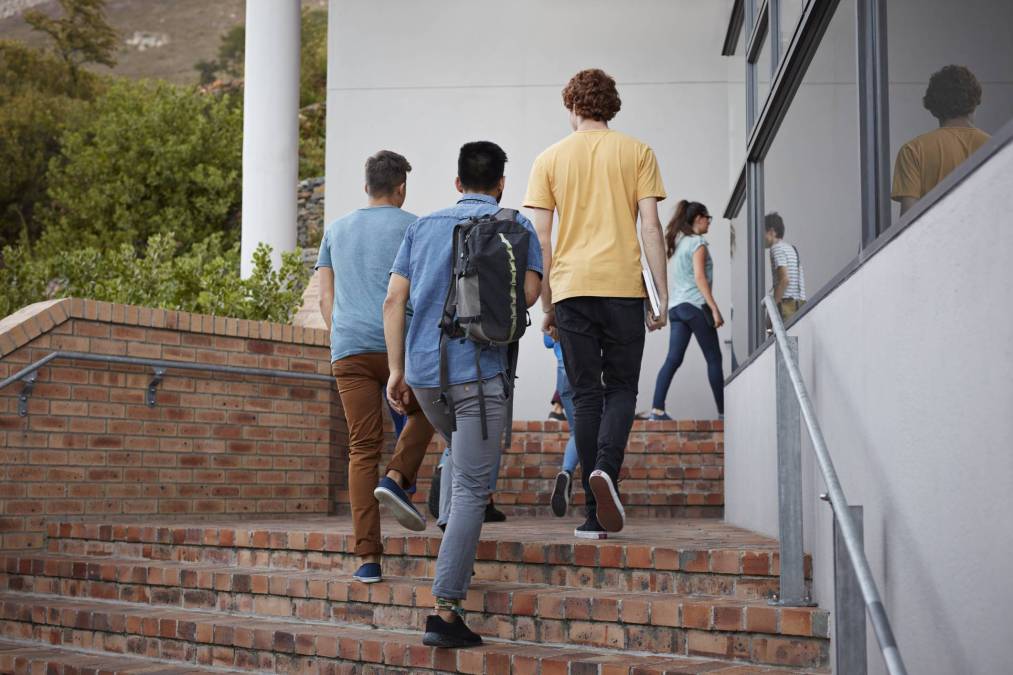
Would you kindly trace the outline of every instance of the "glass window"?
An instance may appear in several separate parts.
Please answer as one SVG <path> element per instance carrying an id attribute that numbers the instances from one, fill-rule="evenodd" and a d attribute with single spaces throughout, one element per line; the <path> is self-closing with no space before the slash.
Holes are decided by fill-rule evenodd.
<path id="1" fill-rule="evenodd" d="M 731 340 L 729 373 L 750 354 L 749 347 L 748 307 L 749 303 L 748 282 L 748 238 L 746 212 L 747 208 L 744 204 L 738 216 L 730 221 L 731 265 L 729 280 L 731 294 L 730 307 L 721 309 L 724 317 L 729 326 L 729 333 Z"/>
<path id="2" fill-rule="evenodd" d="M 781 33 L 780 37 L 781 45 L 780 53 L 783 57 L 792 38 L 796 28 L 802 16 L 807 0 L 780 0 L 779 6 Z"/>
<path id="3" fill-rule="evenodd" d="M 771 60 L 770 37 L 769 30 L 764 38 L 762 47 L 755 65 L 756 70 L 757 90 L 757 116 L 762 111 L 771 85 L 771 73 L 772 65 Z"/>
<path id="4" fill-rule="evenodd" d="M 748 133 L 746 105 L 745 68 L 745 58 L 744 29 L 739 34 L 739 38 L 734 56 L 727 60 L 727 80 L 729 127 L 729 190 L 735 183 L 745 157 L 746 143 Z"/>
<path id="5" fill-rule="evenodd" d="M 903 208 L 908 208 L 977 150 L 983 142 L 1013 116 L 1013 42 L 1010 38 L 1010 28 L 1013 24 L 1013 2 L 1006 0 L 890 0 L 887 7 L 889 85 L 891 188 L 894 221 Z"/>
<path id="6" fill-rule="evenodd" d="M 772 290 L 775 282 L 771 261 L 784 268 L 787 287 L 782 289 L 783 297 L 792 301 L 802 301 L 820 289 L 859 254 L 861 240 L 860 216 L 861 210 L 857 89 L 855 0 L 842 0 L 779 129 L 764 163 L 765 205 L 768 220 L 783 225 L 784 235 L 771 250 L 764 252 L 765 291 Z"/>

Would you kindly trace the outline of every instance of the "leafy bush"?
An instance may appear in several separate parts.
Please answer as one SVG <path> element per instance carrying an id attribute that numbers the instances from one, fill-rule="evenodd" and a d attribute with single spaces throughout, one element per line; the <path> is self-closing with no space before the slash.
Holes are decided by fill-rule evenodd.
<path id="1" fill-rule="evenodd" d="M 106 301 L 248 319 L 267 320 L 287 323 L 298 309 L 309 276 L 298 251 L 283 253 L 279 270 L 272 269 L 271 248 L 263 243 L 254 252 L 254 271 L 248 279 L 240 279 L 240 249 L 238 244 L 227 244 L 222 234 L 216 233 L 185 251 L 170 233 L 153 235 L 140 255 L 129 243 L 103 250 L 93 247 L 73 248 L 58 256 L 32 257 L 26 244 L 4 247 L 0 269 L 0 285 L 12 291 L 0 297 L 0 316 L 5 316 L 25 305 L 49 298 L 64 297 L 82 297 Z"/>
<path id="2" fill-rule="evenodd" d="M 23 231 L 33 240 L 39 236 L 41 225 L 35 217 L 36 207 L 46 199 L 46 174 L 49 162 L 59 151 L 59 140 L 66 128 L 77 123 L 100 85 L 99 79 L 83 70 L 73 83 L 65 65 L 54 57 L 15 42 L 0 41 L 0 246 L 16 243 Z"/>
<path id="3" fill-rule="evenodd" d="M 168 84 L 117 80 L 96 101 L 87 120 L 65 132 L 61 139 L 61 156 L 49 164 L 48 193 L 51 201 L 42 215 L 46 228 L 43 240 L 52 251 L 80 246 L 107 247 L 127 243 L 140 246 L 156 233 L 173 231 L 185 247 L 223 231 L 231 243 L 239 232 L 234 218 L 241 200 L 242 113 L 227 100 Z"/>

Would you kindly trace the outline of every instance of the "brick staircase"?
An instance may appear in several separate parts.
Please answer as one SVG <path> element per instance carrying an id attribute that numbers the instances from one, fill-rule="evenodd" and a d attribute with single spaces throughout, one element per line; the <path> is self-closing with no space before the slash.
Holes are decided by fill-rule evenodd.
<path id="1" fill-rule="evenodd" d="M 632 516 L 721 518 L 723 508 L 723 430 L 720 422 L 707 420 L 685 420 L 661 422 L 636 422 L 631 433 L 620 481 L 620 488 L 627 513 Z M 569 434 L 568 424 L 552 421 L 515 422 L 512 443 L 503 456 L 495 497 L 497 506 L 511 515 L 550 516 L 549 502 L 554 479 L 561 467 L 561 459 Z M 434 441 L 419 472 L 416 502 L 425 504 L 432 476 L 445 446 L 441 440 Z M 578 485 L 573 494 L 571 515 L 583 514 L 584 496 Z M 347 489 L 339 489 L 336 494 L 336 513 L 348 513 Z"/>
<path id="2" fill-rule="evenodd" d="M 430 587 L 441 535 L 434 525 L 419 535 L 385 522 L 385 583 L 362 587 L 350 578 L 357 564 L 348 516 L 325 514 L 331 504 L 346 508 L 344 420 L 332 388 L 235 377 L 169 376 L 160 386 L 156 408 L 143 404 L 150 373 L 71 362 L 43 370 L 26 418 L 17 414 L 17 392 L 8 389 L 0 401 L 0 442 L 6 480 L 0 494 L 0 673 L 424 673 L 428 672 L 644 675 L 671 673 L 829 672 L 829 617 L 819 608 L 779 609 L 766 602 L 777 587 L 777 542 L 723 523 L 723 431 L 718 421 L 638 423 L 633 427 L 620 486 L 631 520 L 624 532 L 604 542 L 573 539 L 582 499 L 579 490 L 569 519 L 548 516 L 549 495 L 568 434 L 565 424 L 517 421 L 513 444 L 504 455 L 496 502 L 511 515 L 508 522 L 485 527 L 466 608 L 470 625 L 488 639 L 478 650 L 448 651 L 423 647 L 419 630 L 433 603 Z M 31 307 L 0 326 L 0 375 L 60 349 L 329 372 L 324 331 L 63 299 Z M 441 448 L 434 445 L 420 476 L 416 503 L 423 504 Z"/>
<path id="3" fill-rule="evenodd" d="M 357 561 L 347 517 L 311 517 L 257 520 L 247 518 L 180 521 L 50 522 L 46 551 L 5 552 L 0 558 L 0 640 L 2 672 L 35 672 L 11 664 L 48 664 L 37 672 L 88 672 L 87 664 L 102 663 L 101 672 L 206 672 L 194 668 L 295 673 L 367 672 L 568 673 L 828 672 L 828 616 L 822 609 L 775 609 L 764 600 L 776 589 L 776 542 L 713 520 L 637 519 L 617 538 L 600 541 L 574 541 L 568 519 L 520 518 L 484 528 L 473 587 L 466 604 L 470 625 L 490 640 L 481 649 L 453 652 L 422 647 L 418 630 L 432 605 L 430 586 L 440 539 L 435 527 L 416 535 L 385 521 L 385 583 L 365 586 L 350 580 Z"/>

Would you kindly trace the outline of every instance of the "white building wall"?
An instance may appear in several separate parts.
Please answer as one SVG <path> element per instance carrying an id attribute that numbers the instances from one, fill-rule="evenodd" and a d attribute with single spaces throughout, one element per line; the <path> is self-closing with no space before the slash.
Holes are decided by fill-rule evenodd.
<path id="1" fill-rule="evenodd" d="M 384 147 L 401 153 L 412 163 L 405 208 L 420 215 L 452 204 L 458 197 L 453 185 L 458 149 L 464 142 L 483 139 L 498 142 L 509 155 L 504 205 L 520 205 L 533 158 L 543 149 L 570 132 L 559 92 L 572 74 L 586 67 L 600 67 L 616 77 L 624 104 L 612 127 L 641 138 L 655 148 L 670 197 L 660 208 L 666 223 L 680 197 L 706 202 L 713 212 L 721 213 L 729 187 L 728 61 L 719 55 L 731 2 L 727 0 L 639 0 L 635 3 L 606 0 L 519 0 L 506 4 L 487 1 L 443 0 L 439 2 L 330 0 L 326 215 L 328 222 L 363 203 L 362 169 L 366 156 Z M 541 315 L 537 305 L 532 311 L 533 329 L 522 339 L 516 418 L 544 419 L 554 384 L 554 357 L 541 345 Z M 681 418 L 712 418 L 716 413 L 707 383 L 703 357 L 694 342 L 669 393 L 668 410 Z M 709 237 L 716 264 L 715 296 L 723 310 L 729 304 L 729 259 L 727 222 L 715 220 Z M 668 331 L 649 335 L 641 379 L 639 408 L 649 408 L 655 378 L 667 348 Z M 730 373 L 730 358 L 725 350 L 725 370 Z"/>
<path id="2" fill-rule="evenodd" d="M 1003 215 L 1013 211 L 1009 177 L 1013 172 L 1013 144 L 1006 147 L 863 266 L 790 329 L 799 339 L 801 369 L 849 501 L 865 506 L 865 546 L 910 673 L 983 675 L 1010 671 L 1005 648 L 1011 634 L 1007 609 L 1013 600 L 1011 513 L 1013 509 L 1013 325 L 1006 291 L 1013 285 L 1013 236 Z M 733 524 L 777 536 L 776 447 L 773 350 L 768 349 L 726 387 L 726 518 Z M 832 610 L 831 512 L 817 497 L 824 487 L 805 437 L 803 467 L 806 549 L 814 554 L 816 600 Z M 870 673 L 885 673 L 871 629 L 868 637 Z"/>

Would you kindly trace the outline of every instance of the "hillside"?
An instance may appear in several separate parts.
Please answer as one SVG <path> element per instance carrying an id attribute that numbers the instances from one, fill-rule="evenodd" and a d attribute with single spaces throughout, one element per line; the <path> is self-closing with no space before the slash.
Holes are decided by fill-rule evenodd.
<path id="1" fill-rule="evenodd" d="M 107 0 L 107 19 L 121 35 L 123 45 L 118 57 L 119 64 L 113 69 L 102 67 L 95 68 L 96 72 L 114 73 L 125 77 L 163 79 L 180 84 L 196 83 L 199 77 L 193 67 L 198 60 L 216 58 L 220 36 L 233 26 L 244 22 L 246 0 Z M 0 19 L 0 39 L 16 39 L 35 46 L 45 46 L 47 37 L 33 32 L 18 14 Z M 30 3 L 45 11 L 57 11 L 59 5 L 53 0 L 38 3 Z M 326 0 L 303 0 L 303 6 L 326 6 Z"/>

